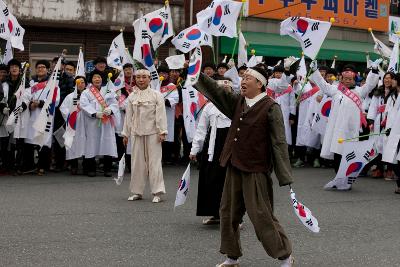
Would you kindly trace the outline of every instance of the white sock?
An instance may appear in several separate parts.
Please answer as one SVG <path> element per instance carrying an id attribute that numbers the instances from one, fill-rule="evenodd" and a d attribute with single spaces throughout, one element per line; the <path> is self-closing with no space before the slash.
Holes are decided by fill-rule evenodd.
<path id="1" fill-rule="evenodd" d="M 230 265 L 238 264 L 240 262 L 238 260 L 234 260 L 227 257 L 227 258 L 224 262 L 223 264 Z"/>

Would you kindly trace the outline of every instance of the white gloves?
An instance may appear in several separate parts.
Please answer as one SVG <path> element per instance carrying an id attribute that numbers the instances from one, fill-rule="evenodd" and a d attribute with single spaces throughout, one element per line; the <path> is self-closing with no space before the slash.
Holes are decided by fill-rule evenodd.
<path id="1" fill-rule="evenodd" d="M 291 56 L 289 57 L 284 59 L 284 68 L 285 70 L 289 70 L 291 65 L 297 61 L 297 59 L 295 57 Z"/>
<path id="2" fill-rule="evenodd" d="M 101 119 L 102 119 L 103 115 L 103 112 L 97 112 L 96 114 L 96 118 Z"/>
<path id="3" fill-rule="evenodd" d="M 315 60 L 314 60 L 310 63 L 310 68 L 312 71 L 313 72 L 317 71 L 318 67 L 317 65 L 317 61 Z"/>
<path id="4" fill-rule="evenodd" d="M 106 116 L 110 116 L 112 112 L 112 110 L 108 107 L 104 109 L 103 112 Z"/>
<path id="5" fill-rule="evenodd" d="M 5 107 L 3 110 L 3 114 L 5 115 L 9 115 L 10 109 L 11 108 Z"/>

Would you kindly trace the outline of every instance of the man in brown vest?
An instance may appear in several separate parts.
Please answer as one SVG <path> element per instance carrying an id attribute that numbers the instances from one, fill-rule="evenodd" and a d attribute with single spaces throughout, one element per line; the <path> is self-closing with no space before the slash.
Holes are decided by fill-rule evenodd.
<path id="1" fill-rule="evenodd" d="M 240 233 L 239 224 L 246 211 L 255 229 L 257 236 L 267 253 L 273 258 L 281 260 L 281 267 L 292 267 L 291 244 L 278 221 L 273 214 L 273 192 L 271 174 L 274 168 L 280 186 L 291 185 L 292 177 L 282 114 L 279 105 L 264 93 L 266 89 L 268 78 L 264 70 L 256 67 L 247 69 L 241 83 L 241 96 L 228 92 L 218 87 L 216 82 L 202 74 L 195 88 L 206 96 L 223 113 L 232 120 L 232 123 L 220 159 L 221 166 L 227 167 L 226 178 L 220 208 L 221 230 L 221 253 L 227 255 L 227 259 L 216 267 L 239 267 L 238 258 L 242 256 L 240 241 Z"/>

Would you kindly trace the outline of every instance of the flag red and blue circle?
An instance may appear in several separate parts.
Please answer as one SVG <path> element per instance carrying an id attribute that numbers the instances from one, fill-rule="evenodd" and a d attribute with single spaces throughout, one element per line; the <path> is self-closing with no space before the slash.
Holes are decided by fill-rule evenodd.
<path id="1" fill-rule="evenodd" d="M 194 75 L 198 74 L 199 70 L 200 72 L 201 65 L 201 61 L 199 60 L 197 60 L 195 64 L 189 66 L 188 70 L 188 74 L 190 75 Z"/>
<path id="2" fill-rule="evenodd" d="M 201 36 L 201 31 L 199 29 L 195 28 L 193 29 L 192 29 L 186 34 L 186 38 L 189 40 L 193 41 L 199 39 Z"/>
<path id="3" fill-rule="evenodd" d="M 180 181 L 179 190 L 180 191 L 182 191 L 186 186 L 186 180 L 184 179 Z"/>
<path id="4" fill-rule="evenodd" d="M 149 28 L 151 32 L 155 33 L 163 27 L 163 23 L 161 18 L 154 18 L 149 21 Z"/>
<path id="5" fill-rule="evenodd" d="M 222 15 L 222 6 L 220 5 L 216 8 L 212 23 L 217 26 L 218 25 L 221 23 Z"/>
<path id="6" fill-rule="evenodd" d="M 346 171 L 346 176 L 348 176 L 354 173 L 356 173 L 360 171 L 362 169 L 363 165 L 361 162 L 354 162 L 350 164 Z"/>
<path id="7" fill-rule="evenodd" d="M 78 113 L 77 111 L 73 111 L 73 112 L 69 114 L 67 120 L 69 127 L 75 130 L 76 130 L 76 125 Z"/>
<path id="8" fill-rule="evenodd" d="M 297 31 L 302 34 L 303 34 L 304 37 L 304 35 L 307 31 L 309 23 L 306 20 L 300 19 L 297 21 Z"/>
<path id="9" fill-rule="evenodd" d="M 151 49 L 149 44 L 143 44 L 142 47 L 142 57 L 146 66 L 149 67 L 151 67 L 153 65 L 153 61 L 151 53 Z"/>
<path id="10" fill-rule="evenodd" d="M 330 100 L 326 102 L 325 102 L 322 107 L 321 110 L 321 114 L 326 117 L 329 117 L 330 114 L 332 101 Z"/>

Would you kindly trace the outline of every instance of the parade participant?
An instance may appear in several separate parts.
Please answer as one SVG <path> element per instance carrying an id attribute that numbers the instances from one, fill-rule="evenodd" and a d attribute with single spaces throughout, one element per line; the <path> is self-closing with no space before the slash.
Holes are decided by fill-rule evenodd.
<path id="1" fill-rule="evenodd" d="M 240 78 L 243 78 L 244 74 L 247 69 L 247 67 L 246 66 L 242 66 L 238 68 L 238 74 Z"/>
<path id="2" fill-rule="evenodd" d="M 65 61 L 65 63 L 64 72 L 70 76 L 70 77 L 74 77 L 75 75 L 76 70 L 74 69 L 76 69 L 76 65 L 71 61 Z"/>
<path id="3" fill-rule="evenodd" d="M 16 59 L 12 59 L 8 62 L 9 74 L 6 82 L 7 82 L 9 89 L 8 99 L 9 99 L 8 107 L 10 108 L 10 112 L 15 112 L 18 116 L 17 123 L 14 127 L 12 135 L 15 141 L 11 145 L 11 152 L 8 158 L 13 162 L 9 166 L 14 165 L 14 174 L 22 174 L 23 164 L 23 153 L 24 139 L 27 135 L 26 130 L 27 123 L 29 119 L 29 111 L 27 109 L 29 102 L 29 97 L 23 95 L 21 98 L 25 98 L 19 102 L 17 108 L 17 98 L 15 94 L 19 87 L 20 83 L 24 84 L 27 89 L 29 86 L 26 79 L 22 81 L 21 72 L 21 62 Z"/>
<path id="4" fill-rule="evenodd" d="M 10 161 L 11 157 L 10 148 L 10 141 L 9 134 L 6 127 L 6 123 L 11 109 L 10 110 L 9 104 L 10 100 L 9 87 L 5 81 L 0 84 L 0 152 L 1 160 L 2 164 L 0 170 L 1 173 L 7 173 L 10 169 L 10 165 L 12 162 Z"/>
<path id="5" fill-rule="evenodd" d="M 199 176 L 196 216 L 211 216 L 210 218 L 203 220 L 203 225 L 219 224 L 220 221 L 219 210 L 226 172 L 226 167 L 221 167 L 219 163 L 219 159 L 232 121 L 219 111 L 213 103 L 208 103 L 203 110 L 197 126 L 196 132 L 193 139 L 190 157 L 191 161 L 197 161 L 197 155 L 201 152 L 201 156 Z M 217 84 L 221 86 L 218 89 L 232 92 L 232 82 L 226 78 L 216 78 Z"/>
<path id="6" fill-rule="evenodd" d="M 208 76 L 208 77 L 212 77 L 214 76 L 216 71 L 215 69 L 215 65 L 213 63 L 209 62 L 203 65 L 202 72 Z"/>
<path id="7" fill-rule="evenodd" d="M 146 69 L 138 69 L 136 72 L 136 85 L 128 98 L 125 121 L 122 133 L 125 147 L 130 139 L 132 145 L 131 176 L 130 190 L 132 194 L 128 199 L 129 201 L 140 200 L 143 196 L 146 180 L 149 179 L 151 192 L 153 196 L 152 203 L 158 203 L 162 201 L 161 195 L 165 193 L 165 187 L 163 178 L 162 163 L 162 147 L 161 143 L 166 139 L 167 133 L 167 121 L 165 107 L 165 103 L 162 94 L 150 88 L 150 72 Z"/>
<path id="8" fill-rule="evenodd" d="M 372 70 L 369 74 L 365 85 L 361 87 L 355 86 L 356 71 L 354 66 L 350 65 L 346 65 L 343 69 L 342 74 L 343 78 L 341 83 L 338 86 L 327 83 L 318 70 L 314 60 L 309 67 L 314 71 L 310 78 L 318 86 L 323 93 L 333 98 L 333 102 L 321 151 L 321 157 L 331 159 L 333 154 L 335 171 L 339 169 L 343 148 L 343 144 L 338 142 L 339 138 L 345 139 L 359 136 L 362 125 L 366 125 L 366 119 L 363 115 L 362 104 L 363 99 L 375 88 L 379 80 L 378 67 L 378 63 L 373 63 Z M 336 179 L 326 185 L 324 189 L 330 189 L 347 190 L 351 189 L 351 184 L 348 184 L 345 176 L 343 179 Z"/>
<path id="9" fill-rule="evenodd" d="M 133 65 L 131 63 L 128 63 L 124 64 L 123 68 L 125 80 L 125 88 L 127 92 L 131 93 L 132 89 L 135 85 L 135 81 Z"/>
<path id="10" fill-rule="evenodd" d="M 217 74 L 222 77 L 224 76 L 225 72 L 229 70 L 229 68 L 228 64 L 224 63 L 220 63 L 219 65 L 218 63 L 217 70 Z"/>
<path id="11" fill-rule="evenodd" d="M 71 175 L 77 175 L 78 171 L 78 159 L 85 155 L 85 151 L 86 139 L 85 130 L 84 115 L 81 111 L 79 102 L 82 93 L 86 88 L 87 85 L 86 78 L 82 76 L 77 76 L 74 80 L 76 85 L 77 91 L 76 99 L 74 99 L 74 92 L 70 93 L 64 100 L 60 107 L 60 110 L 65 121 L 67 121 L 69 115 L 74 101 L 77 101 L 78 109 L 78 113 L 76 117 L 75 132 L 74 138 L 72 143 L 71 148 L 66 151 L 66 160 L 69 162 L 71 170 Z"/>
<path id="12" fill-rule="evenodd" d="M 179 96 L 178 91 L 175 84 L 171 83 L 169 80 L 169 70 L 167 66 L 159 65 L 158 72 L 161 80 L 161 84 L 160 91 L 163 96 L 165 102 L 167 118 L 167 126 L 168 134 L 165 140 L 162 145 L 163 157 L 163 161 L 166 163 L 172 163 L 173 159 L 174 142 L 175 114 L 175 107 L 179 100 Z"/>
<path id="13" fill-rule="evenodd" d="M 367 116 L 368 121 L 374 133 L 380 133 L 386 129 L 386 125 L 388 120 L 392 120 L 388 116 L 389 112 L 393 107 L 395 103 L 397 95 L 394 92 L 392 88 L 392 79 L 394 79 L 394 74 L 389 72 L 384 75 L 383 79 L 383 83 L 380 87 L 373 91 L 373 96 L 369 108 Z M 374 163 L 376 164 L 376 168 L 372 172 L 372 177 L 376 178 L 380 178 L 385 177 L 385 179 L 389 180 L 393 179 L 394 175 L 391 164 L 386 164 L 387 169 L 385 171 L 385 164 L 381 160 L 381 155 L 374 159 Z M 370 137 L 376 140 L 377 153 L 382 154 L 384 145 L 386 138 L 385 134 L 380 136 L 376 136 Z"/>
<path id="14" fill-rule="evenodd" d="M 91 83 L 86 90 L 83 91 L 80 98 L 80 107 L 85 115 L 84 123 L 85 127 L 85 134 L 87 137 L 85 147 L 85 156 L 87 164 L 88 176 L 92 177 L 96 176 L 96 157 L 103 156 L 103 168 L 105 177 L 111 177 L 112 158 L 118 158 L 115 134 L 115 126 L 119 119 L 120 114 L 118 104 L 115 93 L 105 86 L 102 88 L 102 72 L 95 69 L 91 74 Z"/>
<path id="15" fill-rule="evenodd" d="M 28 123 L 27 136 L 25 140 L 24 155 L 25 156 L 24 165 L 29 171 L 34 165 L 34 150 L 36 145 L 39 145 L 35 139 L 36 131 L 33 127 L 33 125 L 39 116 L 44 105 L 48 95 L 50 92 L 48 88 L 46 88 L 47 82 L 49 78 L 48 73 L 51 64 L 46 60 L 39 60 L 36 64 L 36 76 L 34 76 L 30 83 L 31 87 L 30 92 L 26 92 L 30 95 L 29 111 L 30 109 L 30 118 Z M 41 176 L 50 168 L 51 158 L 52 136 L 54 125 L 52 122 L 50 133 L 51 133 L 45 141 L 43 145 L 39 150 L 39 159 L 38 163 L 37 174 Z M 60 90 L 57 86 L 56 98 L 56 106 L 58 106 L 60 97 Z"/>
<path id="16" fill-rule="evenodd" d="M 281 266 L 292 266 L 291 244 L 278 221 L 273 214 L 273 192 L 271 174 L 273 168 L 279 181 L 280 186 L 291 185 L 292 179 L 287 145 L 285 138 L 285 131 L 282 113 L 278 105 L 269 97 L 264 94 L 267 84 L 267 75 L 263 69 L 255 67 L 248 69 L 241 83 L 241 95 L 236 95 L 220 89 L 215 81 L 201 74 L 195 88 L 205 95 L 222 113 L 233 120 L 220 158 L 221 166 L 227 167 L 227 171 L 221 203 L 220 211 L 221 225 L 221 245 L 220 252 L 227 255 L 226 261 L 216 266 L 223 267 L 239 266 L 238 258 L 242 256 L 239 237 L 239 225 L 246 210 L 254 227 L 258 238 L 266 251 L 270 256 L 281 260 Z"/>
<path id="17" fill-rule="evenodd" d="M 95 69 L 101 76 L 102 80 L 102 86 L 105 86 L 107 83 L 108 79 L 108 75 L 109 71 L 107 69 L 107 62 L 106 58 L 102 57 L 97 57 L 93 62 Z M 90 77 L 89 78 L 90 80 Z"/>
<path id="18" fill-rule="evenodd" d="M 295 93 L 291 85 L 289 83 L 287 89 L 280 93 L 275 93 L 274 91 L 275 101 L 280 105 L 284 120 L 286 141 L 288 145 L 292 145 L 292 140 L 291 127 L 294 123 L 296 118 L 296 102 Z M 273 78 L 277 79 L 281 79 L 284 72 L 284 68 L 280 66 L 276 66 L 273 71 Z"/>

